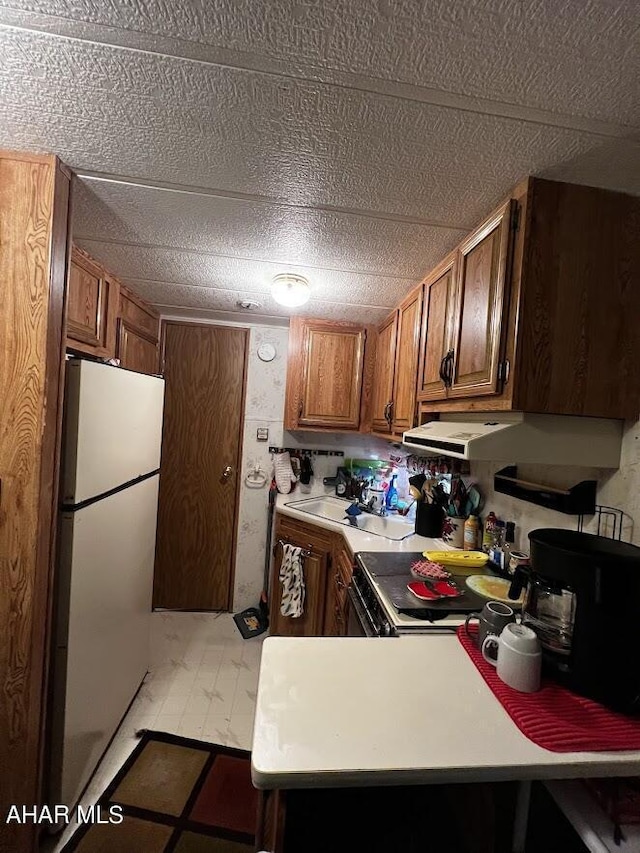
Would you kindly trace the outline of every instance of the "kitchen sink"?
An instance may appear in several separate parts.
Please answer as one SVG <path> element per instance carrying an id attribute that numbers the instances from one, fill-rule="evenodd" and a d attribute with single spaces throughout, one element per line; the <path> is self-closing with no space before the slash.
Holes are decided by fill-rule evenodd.
<path id="1" fill-rule="evenodd" d="M 314 516 L 356 528 L 362 531 L 396 541 L 403 540 L 415 532 L 414 522 L 399 516 L 391 515 L 384 517 L 364 512 L 352 519 L 345 512 L 352 502 L 337 497 L 327 496 L 288 501 L 285 505 Z"/>

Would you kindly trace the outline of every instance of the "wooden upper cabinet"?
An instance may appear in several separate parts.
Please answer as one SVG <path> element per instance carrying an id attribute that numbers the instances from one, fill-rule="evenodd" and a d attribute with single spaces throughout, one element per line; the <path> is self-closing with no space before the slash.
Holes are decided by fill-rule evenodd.
<path id="1" fill-rule="evenodd" d="M 422 310 L 422 286 L 412 291 L 401 304 L 398 311 L 398 327 L 395 362 L 393 399 L 391 412 L 392 424 L 391 430 L 394 435 L 400 435 L 414 426 L 416 405 L 416 383 L 418 368 L 421 314 Z"/>
<path id="2" fill-rule="evenodd" d="M 396 437 L 414 426 L 416 403 L 416 380 L 418 368 L 421 313 L 422 309 L 422 286 L 414 289 L 378 329 L 371 409 L 372 415 L 371 426 L 374 433 Z"/>
<path id="3" fill-rule="evenodd" d="M 363 420 L 362 413 L 364 391 L 366 328 L 356 324 L 292 317 L 290 328 L 289 351 L 285 408 L 285 429 L 305 428 L 343 430 L 358 430 Z"/>
<path id="4" fill-rule="evenodd" d="M 451 328 L 451 305 L 453 297 L 457 270 L 457 254 L 453 253 L 423 282 L 423 315 L 418 376 L 417 400 L 437 400 L 447 397 L 446 371 L 448 364 L 445 359 L 450 350 Z"/>
<path id="5" fill-rule="evenodd" d="M 152 374 L 159 372 L 159 314 L 125 286 L 121 286 L 116 353 L 122 367 L 144 373 Z"/>
<path id="6" fill-rule="evenodd" d="M 66 344 L 68 349 L 101 358 L 118 358 L 122 367 L 146 373 L 157 373 L 159 360 L 159 315 L 152 307 L 116 279 L 97 261 L 80 248 L 73 246 L 68 278 Z"/>
<path id="7" fill-rule="evenodd" d="M 449 397 L 489 395 L 497 393 L 499 381 L 498 371 L 505 290 L 507 281 L 513 201 L 509 200 L 471 234 L 458 250 L 459 264 L 453 308 L 450 364 L 444 366 L 445 371 L 449 370 L 448 379 L 451 383 L 447 393 Z"/>
<path id="8" fill-rule="evenodd" d="M 390 433 L 392 425 L 391 409 L 393 404 L 394 382 L 394 375 L 398 321 L 398 312 L 396 309 L 379 328 L 377 338 L 371 407 L 372 417 L 372 431 L 379 433 Z"/>
<path id="9" fill-rule="evenodd" d="M 67 297 L 67 347 L 72 350 L 105 358 L 114 357 L 116 345 L 115 338 L 115 329 L 118 306 L 119 289 L 118 282 L 109 276 L 103 268 L 86 253 L 74 246 L 72 252 L 69 273 Z"/>

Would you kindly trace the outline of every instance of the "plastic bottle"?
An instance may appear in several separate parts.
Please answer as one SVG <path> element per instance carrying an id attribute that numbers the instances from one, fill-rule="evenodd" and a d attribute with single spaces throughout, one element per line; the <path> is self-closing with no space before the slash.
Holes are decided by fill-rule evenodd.
<path id="1" fill-rule="evenodd" d="M 492 510 L 486 517 L 483 531 L 482 544 L 482 550 L 488 554 L 493 544 L 493 531 L 498 520 L 494 512 Z"/>
<path id="2" fill-rule="evenodd" d="M 398 493 L 395 484 L 398 475 L 393 475 L 390 486 L 387 491 L 386 500 L 386 505 L 387 509 L 396 509 L 397 504 L 398 500 Z"/>
<path id="3" fill-rule="evenodd" d="M 466 520 L 464 526 L 463 540 L 464 550 L 476 550 L 478 542 L 479 525 L 477 516 L 471 515 Z"/>

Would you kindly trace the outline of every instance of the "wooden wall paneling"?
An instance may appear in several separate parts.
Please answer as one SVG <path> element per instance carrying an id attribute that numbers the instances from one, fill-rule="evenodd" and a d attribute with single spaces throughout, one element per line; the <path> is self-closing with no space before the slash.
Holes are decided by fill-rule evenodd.
<path id="1" fill-rule="evenodd" d="M 239 493 L 249 329 L 214 325 L 166 321 L 162 324 L 164 372 L 166 382 L 154 586 L 154 607 L 176 609 L 229 610 L 232 603 L 235 549 Z M 232 470 L 225 476 L 227 465 Z"/>
<path id="2" fill-rule="evenodd" d="M 0 399 L 3 403 L 0 442 L 0 763 L 2 778 L 0 789 L 0 850 L 24 853 L 35 849 L 37 826 L 3 822 L 10 804 L 41 803 L 43 782 L 42 761 L 45 726 L 45 700 L 51 609 L 52 560 L 55 541 L 63 366 L 63 306 L 66 272 L 70 174 L 52 157 L 0 151 L 0 293 L 3 310 L 0 314 Z"/>

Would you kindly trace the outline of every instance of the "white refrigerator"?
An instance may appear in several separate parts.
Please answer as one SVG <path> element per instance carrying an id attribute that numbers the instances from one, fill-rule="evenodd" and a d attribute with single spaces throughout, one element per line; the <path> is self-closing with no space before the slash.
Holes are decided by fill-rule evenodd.
<path id="1" fill-rule="evenodd" d="M 61 496 L 60 543 L 55 613 L 55 641 L 49 801 L 74 807 L 147 672 L 149 661 L 149 646 L 164 389 L 163 379 L 88 360 L 71 359 L 66 366 Z"/>

